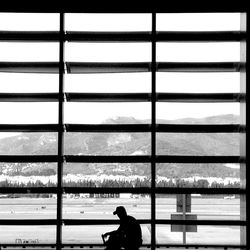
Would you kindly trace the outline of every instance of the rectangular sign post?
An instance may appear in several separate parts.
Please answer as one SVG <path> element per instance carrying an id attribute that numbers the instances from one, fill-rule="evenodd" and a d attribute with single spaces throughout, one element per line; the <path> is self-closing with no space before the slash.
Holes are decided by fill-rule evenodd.
<path id="1" fill-rule="evenodd" d="M 193 214 L 187 214 L 187 212 L 191 212 L 191 194 L 177 194 L 177 200 L 176 206 L 177 204 L 176 210 L 177 214 L 171 214 L 171 220 L 184 220 L 182 221 L 191 220 L 197 220 L 197 215 Z M 197 232 L 197 225 L 186 225 L 172 224 L 171 227 L 171 231 L 174 232 L 182 232 L 183 234 L 183 244 L 186 244 L 186 233 L 189 232 Z"/>

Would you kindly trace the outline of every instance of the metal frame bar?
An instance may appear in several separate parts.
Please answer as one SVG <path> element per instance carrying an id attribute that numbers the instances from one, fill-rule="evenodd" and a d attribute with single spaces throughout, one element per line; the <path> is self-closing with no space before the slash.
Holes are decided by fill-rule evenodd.
<path id="1" fill-rule="evenodd" d="M 58 163 L 57 172 L 57 204 L 56 237 L 56 241 L 57 249 L 60 250 L 62 246 L 62 212 L 63 200 L 62 196 L 63 192 L 63 167 L 64 145 L 64 131 L 60 130 L 62 131 L 58 131 L 58 160 L 57 165 Z M 64 21 L 65 23 L 64 17 L 64 13 L 60 13 L 60 33 L 59 56 L 59 94 L 58 117 L 58 123 L 61 128 L 64 124 Z"/>
<path id="2" fill-rule="evenodd" d="M 156 212 L 156 195 L 155 191 L 156 187 L 156 99 L 157 101 L 156 92 L 156 14 L 154 11 L 152 14 L 152 30 L 151 59 L 151 191 L 151 245 L 151 250 L 155 250 L 156 246 Z"/>

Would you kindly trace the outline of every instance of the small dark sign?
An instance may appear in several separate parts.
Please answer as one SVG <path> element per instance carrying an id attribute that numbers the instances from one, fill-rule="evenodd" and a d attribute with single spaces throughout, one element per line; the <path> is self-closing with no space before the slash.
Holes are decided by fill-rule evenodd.
<path id="1" fill-rule="evenodd" d="M 185 225 L 175 224 L 171 224 L 171 232 L 183 232 L 185 228 L 186 230 L 184 231 L 189 232 L 197 232 L 197 225 Z M 183 220 L 183 214 L 171 214 L 171 220 Z M 193 214 L 186 214 L 185 217 L 186 220 L 197 220 L 197 215 Z"/>
<path id="2" fill-rule="evenodd" d="M 184 200 L 185 202 L 185 212 L 191 212 L 191 194 L 184 194 L 186 195 L 181 194 L 177 194 L 177 208 L 176 212 L 184 212 L 183 206 L 184 204 Z"/>

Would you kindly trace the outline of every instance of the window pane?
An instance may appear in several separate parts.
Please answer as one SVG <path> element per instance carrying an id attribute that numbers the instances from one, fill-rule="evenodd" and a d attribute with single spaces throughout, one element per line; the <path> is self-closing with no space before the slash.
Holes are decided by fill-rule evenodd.
<path id="1" fill-rule="evenodd" d="M 30 43 L 24 42 L 20 43 L 12 42 L 11 43 L 7 42 L 0 42 L 0 47 L 1 61 L 20 61 L 18 62 L 33 61 L 39 62 L 48 61 L 58 61 L 59 59 L 59 43 L 36 43 L 28 42 Z"/>
<path id="2" fill-rule="evenodd" d="M 240 244 L 240 227 L 236 226 L 198 226 L 198 232 L 187 232 L 186 241 L 187 244 L 212 244 L 210 245 L 221 244 L 223 248 L 223 244 L 228 245 L 236 245 Z M 171 232 L 171 225 L 157 225 L 156 229 L 157 241 L 160 244 L 183 244 L 183 236 L 181 232 Z"/>
<path id="3" fill-rule="evenodd" d="M 0 214 L 0 219 L 16 220 L 21 219 L 56 219 L 56 202 L 57 202 L 56 198 L 51 198 L 54 196 L 51 194 L 22 194 L 8 194 L 2 195 L 1 199 Z M 7 243 L 13 242 L 12 240 Z M 3 234 L 5 233 L 1 233 L 1 235 Z"/>
<path id="4" fill-rule="evenodd" d="M 31 74 L 23 73 L 25 74 L 14 73 L 16 74 L 10 73 L 0 73 L 0 92 L 13 93 L 30 93 L 51 92 L 58 92 L 58 85 L 59 80 L 58 79 L 58 75 L 54 74 Z"/>
<path id="5" fill-rule="evenodd" d="M 186 200 L 188 205 L 186 207 L 187 215 L 195 215 L 197 220 L 240 220 L 240 200 L 239 195 L 228 195 L 218 194 L 219 195 L 194 194 L 190 195 L 192 196 L 186 195 Z M 156 209 L 157 219 L 171 219 L 171 215 L 179 215 L 181 220 L 183 213 L 183 205 L 182 198 L 183 200 L 182 194 L 172 195 L 162 195 L 157 196 L 156 203 Z M 187 216 L 186 220 L 193 220 L 195 219 Z M 198 232 L 200 227 L 198 226 Z"/>
<path id="6" fill-rule="evenodd" d="M 53 155 L 57 154 L 57 133 L 43 133 L 37 132 L 35 133 L 13 133 L 11 136 L 5 137 L 5 133 L 1 133 L 2 139 L 0 136 L 0 155 Z M 25 169 L 32 172 L 32 165 L 18 165 L 22 171 Z M 38 165 L 41 172 L 43 167 Z M 47 165 L 48 168 L 52 167 L 51 165 Z M 16 163 L 12 166 L 16 166 Z"/>
<path id="7" fill-rule="evenodd" d="M 65 74 L 65 92 L 82 92 L 86 93 L 90 92 L 95 93 L 97 92 L 102 93 L 143 93 L 147 93 L 151 92 L 151 73 L 138 73 L 128 74 L 130 73 L 110 74 L 107 73 L 103 74 Z"/>
<path id="8" fill-rule="evenodd" d="M 62 231 L 63 238 L 63 243 L 73 243 L 80 244 L 78 243 L 89 244 L 103 244 L 103 242 L 101 236 L 103 234 L 117 229 L 119 225 L 87 225 L 85 226 L 63 226 Z M 150 239 L 151 235 L 150 236 L 151 229 L 150 225 L 144 224 L 146 225 L 141 225 L 142 232 L 143 244 L 150 244 L 151 238 Z"/>
<path id="9" fill-rule="evenodd" d="M 231 133 L 233 134 L 225 133 L 172 133 L 157 133 L 157 140 L 156 144 L 157 148 L 157 154 L 162 155 L 186 155 L 207 156 L 211 156 L 222 155 L 220 156 L 240 155 L 240 137 L 238 133 Z"/>
<path id="10" fill-rule="evenodd" d="M 65 154 L 84 155 L 146 155 L 150 154 L 150 140 L 151 136 L 150 133 L 65 133 Z"/>
<path id="11" fill-rule="evenodd" d="M 240 30 L 240 13 L 170 13 L 166 14 L 160 13 L 162 14 L 157 14 L 157 30 L 162 31 L 225 31 Z"/>
<path id="12" fill-rule="evenodd" d="M 54 31 L 59 30 L 59 14 L 51 13 L 0 13 L 0 30 L 25 31 L 23 30 L 30 31 Z"/>
<path id="13" fill-rule="evenodd" d="M 208 43 L 157 43 L 157 61 L 178 62 L 223 62 L 240 61 L 240 43 L 234 42 L 222 43 L 215 43 L 212 42 Z"/>
<path id="14" fill-rule="evenodd" d="M 124 124 L 126 124 L 126 120 L 128 120 L 128 123 L 132 123 L 134 124 L 138 123 L 137 119 L 142 119 L 145 120 L 142 123 L 146 123 L 149 122 L 144 119 L 150 119 L 151 115 L 151 103 L 104 103 L 106 102 L 100 103 L 76 103 L 70 102 L 65 104 L 65 123 L 112 123 L 122 118 Z"/>
<path id="15" fill-rule="evenodd" d="M 58 122 L 58 116 L 57 118 L 58 110 L 58 103 L 38 103 L 40 102 L 32 103 L 16 103 L 7 102 L 1 103 L 0 101 L 0 111 L 1 109 L 0 123 L 5 124 L 31 124 L 48 123 L 52 124 Z"/>
<path id="16" fill-rule="evenodd" d="M 96 62 L 136 62 L 151 61 L 151 43 L 71 43 L 66 43 L 65 52 L 65 60 L 68 61 Z"/>
<path id="17" fill-rule="evenodd" d="M 205 186 L 208 187 L 239 187 L 240 183 L 240 164 L 232 164 L 228 163 L 222 164 L 199 164 L 195 163 L 191 164 L 183 163 L 182 164 L 176 163 L 160 163 L 156 165 L 157 181 L 157 186 L 179 186 L 179 185 L 191 187 L 197 187 L 197 188 Z M 206 183 L 203 182 L 204 179 Z M 183 183 L 180 182 L 183 181 Z"/>
<path id="18" fill-rule="evenodd" d="M 64 174 L 63 178 L 66 186 L 71 186 L 80 185 L 86 187 L 91 183 L 96 187 L 103 187 L 107 186 L 114 187 L 123 187 L 124 185 L 128 187 L 135 186 L 150 186 L 150 173 L 151 171 L 150 164 L 144 163 L 96 163 L 68 163 L 64 164 Z"/>
<path id="19" fill-rule="evenodd" d="M 162 119 L 167 121 L 160 121 L 166 123 L 179 123 L 198 124 L 207 123 L 211 124 L 226 123 L 230 124 L 239 122 L 240 110 L 240 103 L 169 103 L 165 102 L 159 103 L 158 101 L 157 106 L 156 115 L 158 120 Z M 180 120 L 183 119 L 183 121 Z"/>
<path id="20" fill-rule="evenodd" d="M 128 214 L 138 219 L 150 219 L 151 214 L 150 211 L 151 201 L 148 195 L 134 195 L 129 193 L 115 194 L 85 194 L 82 193 L 78 194 L 70 194 L 64 195 L 63 204 L 63 215 L 64 219 L 96 219 L 100 220 L 109 219 L 118 219 L 117 216 L 114 216 L 113 213 L 117 206 L 124 206 Z"/>
<path id="21" fill-rule="evenodd" d="M 157 92 L 163 92 L 186 93 L 240 93 L 240 73 L 165 73 L 167 72 L 162 73 L 158 72 L 156 78 L 157 76 Z"/>
<path id="22" fill-rule="evenodd" d="M 95 31 L 147 31 L 151 30 L 151 14 L 93 14 L 79 14 L 73 13 L 75 14 L 66 14 L 66 30 L 70 30 Z"/>
<path id="23" fill-rule="evenodd" d="M 56 227 L 54 226 L 1 226 L 0 229 L 0 239 L 1 243 L 10 244 L 16 243 L 17 244 L 39 244 L 50 243 L 55 244 L 56 238 Z"/>

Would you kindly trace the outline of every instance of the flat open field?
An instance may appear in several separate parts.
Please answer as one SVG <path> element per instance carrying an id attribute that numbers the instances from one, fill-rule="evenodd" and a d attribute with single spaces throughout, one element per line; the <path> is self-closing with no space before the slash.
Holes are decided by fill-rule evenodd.
<path id="1" fill-rule="evenodd" d="M 126 207 L 128 213 L 138 219 L 150 219 L 150 198 L 141 198 L 137 199 L 133 198 L 89 198 L 69 199 L 63 200 L 63 219 L 117 219 L 112 213 L 118 205 L 122 205 Z M 56 219 L 56 199 L 50 198 L 0 198 L 0 219 Z M 240 217 L 240 199 L 206 198 L 196 197 L 192 199 L 192 209 L 191 214 L 197 214 L 197 219 L 222 220 L 238 220 Z M 187 239 L 187 244 L 197 243 L 198 244 L 240 244 L 240 227 L 234 226 L 198 226 L 197 232 L 188 232 L 186 237 Z M 56 226 L 0 226 L 0 243 L 15 243 L 17 239 L 36 240 L 40 243 L 55 243 L 56 233 Z M 107 225 L 91 226 L 63 226 L 63 243 L 102 243 L 101 235 L 102 233 L 116 229 L 117 225 Z M 171 227 L 168 225 L 158 225 L 156 229 L 157 243 L 161 244 L 168 243 L 182 243 L 184 235 L 180 232 L 171 232 Z M 171 214 L 176 214 L 176 198 L 157 198 L 156 203 L 156 219 L 170 219 Z M 150 243 L 151 231 L 150 225 L 142 224 L 143 242 Z"/>

